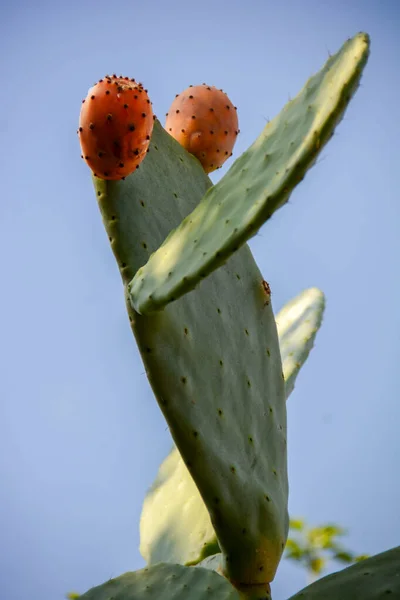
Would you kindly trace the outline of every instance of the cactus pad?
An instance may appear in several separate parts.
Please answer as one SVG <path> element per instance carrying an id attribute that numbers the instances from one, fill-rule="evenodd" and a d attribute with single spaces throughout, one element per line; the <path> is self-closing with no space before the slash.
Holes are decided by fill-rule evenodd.
<path id="1" fill-rule="evenodd" d="M 209 514 L 197 488 L 177 449 L 174 448 L 161 465 L 154 483 L 148 492 L 144 501 L 140 524 L 140 552 L 149 565 L 163 561 L 176 562 L 188 565 L 200 563 L 206 557 L 219 551 L 219 547 Z M 321 324 L 324 308 L 324 294 L 316 288 L 311 288 L 304 291 L 286 304 L 276 316 L 287 400 L 293 388 L 297 374 L 309 355 L 317 332 Z"/>
<path id="2" fill-rule="evenodd" d="M 324 577 L 292 596 L 290 600 L 380 600 L 387 598 L 400 599 L 400 546 L 374 556 L 333 574 Z"/>
<path id="3" fill-rule="evenodd" d="M 179 565 L 160 563 L 160 564 L 134 572 L 129 572 L 91 589 L 79 597 L 79 600 L 189 600 L 238 600 L 241 595 L 232 587 L 228 581 L 210 569 L 186 567 Z"/>
<path id="4" fill-rule="evenodd" d="M 299 370 L 306 360 L 313 346 L 316 335 L 321 325 L 325 307 L 325 296 L 318 288 L 311 288 L 304 291 L 285 305 L 279 312 L 276 317 L 286 388 L 286 398 L 292 393 Z"/>
<path id="5" fill-rule="evenodd" d="M 196 486 L 177 449 L 174 448 L 160 466 L 155 482 L 147 494 L 143 506 L 140 524 L 140 552 L 149 565 L 160 562 L 177 562 L 188 565 L 197 563 L 208 556 L 219 552 L 219 547 L 209 514 Z"/>
<path id="6" fill-rule="evenodd" d="M 221 180 L 206 193 L 200 203 L 166 239 L 150 259 L 136 274 L 128 287 L 133 308 L 141 314 L 149 314 L 160 309 L 196 287 L 198 283 L 226 261 L 242 245 L 257 232 L 276 210 L 286 203 L 292 191 L 314 164 L 323 147 L 332 136 L 358 86 L 369 52 L 369 37 L 365 33 L 360 33 L 345 43 L 337 54 L 331 57 L 320 71 L 309 80 L 299 94 L 267 125 L 262 133 L 249 149 L 239 157 Z"/>
<path id="7" fill-rule="evenodd" d="M 263 583 L 273 579 L 286 542 L 288 527 L 287 500 L 288 496 L 286 440 L 286 411 L 281 359 L 276 326 L 269 298 L 265 291 L 262 277 L 248 248 L 245 244 L 225 266 L 211 274 L 196 293 L 185 296 L 154 315 L 142 316 L 133 310 L 127 297 L 128 313 L 148 377 L 160 407 L 168 423 L 173 438 L 205 502 L 224 557 L 226 573 L 230 579 L 243 583 Z M 156 121 L 149 152 L 139 170 L 120 183 L 94 178 L 99 205 L 109 238 L 125 283 L 172 229 L 196 206 L 211 183 L 198 161 L 184 150 Z"/>

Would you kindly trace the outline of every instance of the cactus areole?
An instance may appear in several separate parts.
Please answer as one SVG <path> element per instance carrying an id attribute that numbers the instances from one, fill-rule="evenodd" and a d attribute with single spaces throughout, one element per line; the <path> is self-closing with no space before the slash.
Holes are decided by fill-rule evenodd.
<path id="1" fill-rule="evenodd" d="M 171 136 L 175 138 L 187 151 L 195 156 L 201 163 L 207 174 L 221 167 L 231 155 L 237 136 L 239 132 L 237 110 L 224 92 L 214 87 L 203 84 L 195 86 L 191 86 L 176 96 L 167 114 L 165 128 Z"/>
<path id="2" fill-rule="evenodd" d="M 123 179 L 137 169 L 145 157 L 148 149 L 153 128 L 153 114 L 151 102 L 146 91 L 140 83 L 136 83 L 134 79 L 114 75 L 103 78 L 91 88 L 82 103 L 78 132 L 82 153 L 82 157 L 98 178 L 109 180 L 118 180 Z"/>

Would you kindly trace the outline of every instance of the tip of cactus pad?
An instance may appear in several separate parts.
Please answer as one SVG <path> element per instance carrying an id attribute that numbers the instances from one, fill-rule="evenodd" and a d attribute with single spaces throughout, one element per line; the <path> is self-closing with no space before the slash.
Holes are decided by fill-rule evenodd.
<path id="1" fill-rule="evenodd" d="M 263 132 L 250 148 L 238 158 L 222 179 L 205 194 L 200 203 L 165 240 L 144 266 L 136 273 L 129 286 L 130 299 L 133 307 L 138 313 L 149 314 L 161 309 L 194 288 L 213 271 L 226 262 L 233 253 L 258 231 L 277 209 L 286 203 L 292 191 L 313 165 L 325 145 L 332 136 L 358 86 L 369 52 L 369 37 L 365 34 L 359 34 L 344 44 L 337 54 L 331 56 L 323 68 L 308 81 L 297 97 L 287 104 L 278 116 L 267 124 Z"/>

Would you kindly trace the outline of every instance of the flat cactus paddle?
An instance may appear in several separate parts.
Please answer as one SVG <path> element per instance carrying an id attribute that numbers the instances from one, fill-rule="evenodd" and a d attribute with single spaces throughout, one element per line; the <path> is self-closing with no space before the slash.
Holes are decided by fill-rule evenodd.
<path id="1" fill-rule="evenodd" d="M 323 577 L 294 595 L 288 600 L 380 600 L 390 598 L 394 600 L 400 598 L 400 546 L 361 561 L 336 573 Z"/>
<path id="2" fill-rule="evenodd" d="M 79 600 L 206 600 L 240 600 L 240 594 L 232 587 L 228 581 L 213 571 L 203 568 L 194 568 L 171 564 L 160 563 L 160 564 L 134 572 L 128 572 L 91 589 L 79 597 Z"/>
<path id="3" fill-rule="evenodd" d="M 173 448 L 161 465 L 156 478 L 144 501 L 140 524 L 140 552 L 149 565 L 162 561 L 177 562 L 188 565 L 197 564 L 208 556 L 219 552 L 218 542 L 207 509 L 193 480 L 177 449 Z M 301 367 L 307 359 L 322 321 L 325 304 L 324 294 L 315 287 L 305 290 L 287 303 L 276 316 L 287 400 L 294 387 L 294 383 Z"/>
<path id="4" fill-rule="evenodd" d="M 200 203 L 166 239 L 145 265 L 137 271 L 128 288 L 133 307 L 141 314 L 147 314 L 159 310 L 196 287 L 200 281 L 221 265 L 243 244 L 254 235 L 276 210 L 286 203 L 292 191 L 313 165 L 325 145 L 332 136 L 359 84 L 360 79 L 369 54 L 369 38 L 367 34 L 361 33 L 346 42 L 338 52 L 328 60 L 323 68 L 309 80 L 299 94 L 283 108 L 280 114 L 271 121 L 251 147 L 239 157 L 221 180 L 207 192 Z"/>
<path id="5" fill-rule="evenodd" d="M 325 308 L 325 297 L 322 291 L 316 288 L 310 288 L 305 290 L 285 305 L 279 312 L 276 317 L 283 368 L 285 379 L 286 395 L 287 399 L 294 388 L 297 376 L 302 366 L 305 362 L 314 344 L 316 335 L 321 325 Z"/>
<path id="6" fill-rule="evenodd" d="M 214 529 L 211 523 L 210 516 L 197 488 L 177 449 L 174 447 L 160 467 L 155 480 L 144 501 L 140 524 L 140 551 L 147 564 L 151 565 L 160 562 L 175 562 L 187 565 L 196 564 L 207 556 L 215 554 L 220 551 Z"/>
<path id="7" fill-rule="evenodd" d="M 172 436 L 205 502 L 224 557 L 224 572 L 231 581 L 250 584 L 267 582 L 273 579 L 286 542 L 288 530 L 288 498 L 285 393 L 277 331 L 269 296 L 249 248 L 245 244 L 225 266 L 214 272 L 195 293 L 185 296 L 154 315 L 142 316 L 135 312 L 126 298 L 129 317 L 151 386 L 170 428 Z M 164 131 L 156 120 L 149 153 L 139 170 L 122 182 L 111 182 L 94 178 L 98 200 L 104 223 L 125 285 L 148 256 L 199 202 L 211 183 L 198 162 Z"/>

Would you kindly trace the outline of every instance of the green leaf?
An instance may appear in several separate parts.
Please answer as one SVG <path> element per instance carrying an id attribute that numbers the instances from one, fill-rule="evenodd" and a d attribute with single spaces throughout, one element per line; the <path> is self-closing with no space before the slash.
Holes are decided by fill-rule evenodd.
<path id="1" fill-rule="evenodd" d="M 286 557 L 294 560 L 299 561 L 303 560 L 306 554 L 306 549 L 300 546 L 300 545 L 295 539 L 289 538 L 286 545 Z"/>
<path id="2" fill-rule="evenodd" d="M 354 562 L 360 562 L 369 558 L 370 558 L 370 555 L 366 554 L 362 554 L 364 555 L 359 555 L 354 557 Z"/>
<path id="3" fill-rule="evenodd" d="M 341 550 L 342 551 L 334 552 L 333 557 L 335 559 L 342 562 L 347 563 L 351 563 L 355 561 L 355 558 L 353 554 L 347 551 Z"/>
<path id="4" fill-rule="evenodd" d="M 311 546 L 317 548 L 321 548 L 325 549 L 332 548 L 334 544 L 334 536 L 341 536 L 345 534 L 345 530 L 334 525 L 328 525 L 326 526 L 321 526 L 315 527 L 310 529 L 307 534 L 307 538 Z"/>
<path id="5" fill-rule="evenodd" d="M 291 518 L 289 521 L 290 530 L 291 529 L 296 531 L 300 531 L 304 529 L 305 525 L 305 523 L 303 519 L 295 519 Z"/>
<path id="6" fill-rule="evenodd" d="M 324 558 L 320 557 L 315 557 L 309 561 L 309 568 L 311 572 L 317 575 L 320 575 L 326 564 L 326 560 Z"/>

